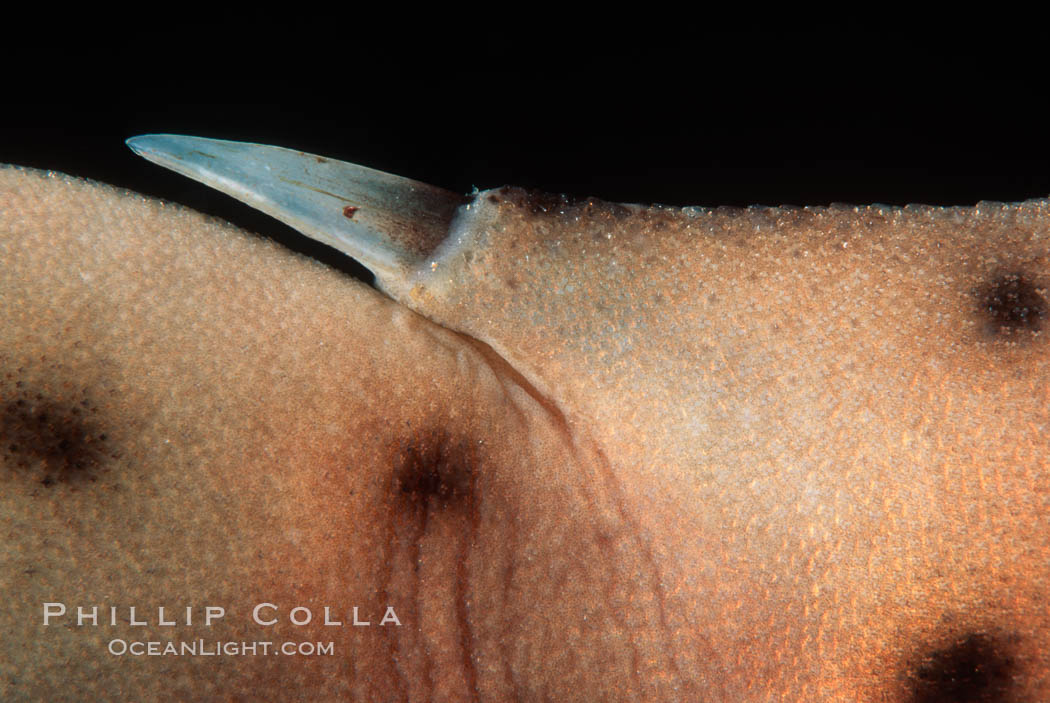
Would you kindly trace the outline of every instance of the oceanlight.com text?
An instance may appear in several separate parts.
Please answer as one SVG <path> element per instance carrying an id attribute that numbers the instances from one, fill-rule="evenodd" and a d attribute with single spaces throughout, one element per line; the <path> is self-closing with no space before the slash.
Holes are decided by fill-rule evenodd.
<path id="1" fill-rule="evenodd" d="M 107 644 L 108 652 L 115 656 L 195 656 L 199 657 L 216 656 L 334 656 L 334 642 L 294 642 L 288 641 L 277 643 L 269 641 L 219 641 L 202 639 L 173 641 L 149 641 L 114 639 Z"/>

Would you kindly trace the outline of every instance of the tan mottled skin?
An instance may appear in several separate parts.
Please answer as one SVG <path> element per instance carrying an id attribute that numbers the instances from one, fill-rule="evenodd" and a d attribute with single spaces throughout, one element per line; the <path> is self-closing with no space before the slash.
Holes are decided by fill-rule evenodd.
<path id="1" fill-rule="evenodd" d="M 910 208 L 700 211 L 539 202 L 513 189 L 483 193 L 472 207 L 465 242 L 395 294 L 432 321 L 335 272 L 185 209 L 66 177 L 0 169 L 0 400 L 82 407 L 107 438 L 76 478 L 46 482 L 55 461 L 0 447 L 1 594 L 0 699 L 60 699 L 543 700 L 905 701 L 917 661 L 971 633 L 985 633 L 1010 653 L 1015 700 L 1050 698 L 1050 533 L 1047 529 L 1048 331 L 989 329 L 977 292 L 999 274 L 1022 271 L 1041 289 L 1046 284 L 1049 214 L 1046 202 L 961 209 Z M 335 640 L 335 657 L 113 657 L 104 650 L 111 639 Z M 227 617 L 214 627 L 42 626 L 42 603 L 127 607 L 225 605 Z M 412 513 L 394 484 L 406 459 L 434 445 L 473 468 L 469 500 Z M 374 627 L 290 627 L 286 611 L 296 605 L 362 608 Z M 252 604 L 280 603 L 283 629 L 249 623 Z M 395 606 L 404 626 L 377 627 L 385 605 Z"/>

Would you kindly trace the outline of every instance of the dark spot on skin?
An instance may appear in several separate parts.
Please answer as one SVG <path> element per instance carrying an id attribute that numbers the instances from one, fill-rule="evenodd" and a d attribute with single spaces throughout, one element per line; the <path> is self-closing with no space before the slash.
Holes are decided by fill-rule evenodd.
<path id="1" fill-rule="evenodd" d="M 476 636 L 471 627 L 468 556 L 477 539 L 480 476 L 480 442 L 451 431 L 444 422 L 425 429 L 413 428 L 406 422 L 403 438 L 394 449 L 390 489 L 391 534 L 386 543 L 392 546 L 391 566 L 381 593 L 402 593 L 406 602 L 420 604 L 430 593 L 427 574 L 451 577 L 451 599 L 453 619 L 441 625 L 458 644 L 466 679 L 466 691 L 476 691 L 477 685 L 474 651 Z M 428 688 L 432 688 L 435 674 L 430 659 L 425 659 L 422 676 Z M 404 577 L 407 572 L 418 577 L 405 591 Z M 424 616 L 418 609 L 405 614 L 415 621 Z"/>
<path id="2" fill-rule="evenodd" d="M 347 205 L 343 209 L 343 215 L 349 219 L 352 219 L 354 215 L 360 208 L 356 206 Z"/>
<path id="3" fill-rule="evenodd" d="M 922 658 L 911 677 L 909 702 L 914 703 L 987 703 L 1012 701 L 1013 679 L 1015 672 L 1014 660 L 1002 641 L 984 633 L 969 633 L 948 646 L 939 649 Z"/>
<path id="4" fill-rule="evenodd" d="M 1027 277 L 1021 273 L 1012 273 L 999 276 L 987 286 L 977 293 L 982 312 L 986 320 L 986 330 L 993 335 L 1018 333 L 1023 331 L 1038 332 L 1047 313 L 1047 304 L 1042 291 Z"/>
<path id="5" fill-rule="evenodd" d="M 72 398 L 57 399 L 44 393 L 28 390 L 20 383 L 13 389 L 5 385 L 0 391 L 0 464 L 10 467 L 46 487 L 96 481 L 107 460 L 119 456 L 108 440 L 108 436 L 102 429 L 97 407 L 86 396 L 86 391 L 75 392 Z"/>
<path id="6" fill-rule="evenodd" d="M 475 473 L 475 458 L 465 442 L 453 442 L 447 435 L 439 431 L 420 435 L 402 447 L 399 463 L 394 473 L 395 493 L 405 509 L 413 513 L 425 514 L 435 510 L 445 510 L 457 506 L 469 506 L 472 502 Z"/>

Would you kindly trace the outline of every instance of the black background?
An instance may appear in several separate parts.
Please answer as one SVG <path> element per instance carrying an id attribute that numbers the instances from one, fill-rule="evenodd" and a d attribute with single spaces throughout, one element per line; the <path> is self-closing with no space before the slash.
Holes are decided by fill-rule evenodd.
<path id="1" fill-rule="evenodd" d="M 0 162 L 59 170 L 179 202 L 280 240 L 350 271 L 354 267 L 244 206 L 134 156 L 122 142 L 134 134 L 165 132 L 269 143 L 347 160 L 464 192 L 509 184 L 619 201 L 698 205 L 870 203 L 967 205 L 982 200 L 1011 201 L 1050 195 L 1050 155 L 1041 38 L 981 25 L 906 32 L 860 31 L 849 25 L 798 33 L 784 29 L 697 28 L 666 17 L 655 25 L 622 20 L 618 32 L 552 21 L 513 27 L 505 18 L 448 31 L 446 23 L 408 30 L 341 16 L 309 26 L 213 17 L 177 27 L 110 26 L 105 32 L 79 31 L 71 24 L 45 41 L 31 34 L 10 46 L 0 119 Z"/>

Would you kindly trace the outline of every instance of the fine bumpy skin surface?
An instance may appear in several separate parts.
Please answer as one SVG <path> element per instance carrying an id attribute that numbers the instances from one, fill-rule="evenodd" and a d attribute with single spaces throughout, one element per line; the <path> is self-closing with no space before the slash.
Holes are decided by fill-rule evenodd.
<path id="1" fill-rule="evenodd" d="M 0 590 L 9 604 L 0 616 L 0 699 L 221 700 L 278 696 L 286 700 L 1034 701 L 1050 698 L 1050 533 L 1047 529 L 1047 282 L 1050 216 L 1046 202 L 957 209 L 879 208 L 684 210 L 576 202 L 509 189 L 480 193 L 459 223 L 456 240 L 396 294 L 404 306 L 308 261 L 181 208 L 66 177 L 0 169 L 0 459 Z M 115 656 L 106 647 L 115 640 L 333 641 L 333 656 Z M 75 608 L 98 605 L 99 625 L 76 625 Z M 259 603 L 275 604 L 273 627 L 251 621 Z M 71 611 L 44 626 L 44 604 L 58 601 Z M 205 606 L 225 606 L 226 617 L 204 626 Z M 310 607 L 314 621 L 297 627 L 290 610 Z M 174 626 L 158 625 L 159 606 L 178 614 Z M 379 625 L 390 606 L 401 623 Z M 130 605 L 148 625 L 128 624 Z M 324 626 L 324 606 L 342 626 Z"/>

